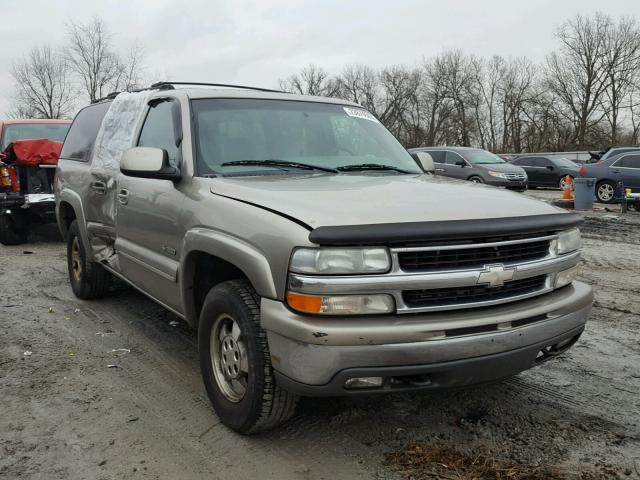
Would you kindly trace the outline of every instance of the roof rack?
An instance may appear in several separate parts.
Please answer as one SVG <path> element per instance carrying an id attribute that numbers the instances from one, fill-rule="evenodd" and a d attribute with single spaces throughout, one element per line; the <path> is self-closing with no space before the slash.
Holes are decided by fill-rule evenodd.
<path id="1" fill-rule="evenodd" d="M 162 82 L 157 82 L 148 87 L 130 90 L 127 91 L 131 93 L 157 89 L 158 90 L 173 90 L 175 85 L 194 86 L 201 86 L 220 87 L 235 88 L 258 91 L 276 93 L 289 93 L 279 90 L 270 89 L 241 85 L 218 83 L 210 83 L 198 82 L 160 81 Z M 97 103 L 108 100 L 113 100 L 118 94 L 123 92 L 115 91 L 103 97 L 92 101 L 91 103 Z"/>
<path id="2" fill-rule="evenodd" d="M 175 85 L 196 86 L 200 86 L 223 87 L 244 89 L 257 91 L 277 93 L 288 93 L 284 91 L 251 86 L 219 83 L 192 82 L 168 81 L 153 83 L 150 88 L 165 89 L 173 89 Z"/>

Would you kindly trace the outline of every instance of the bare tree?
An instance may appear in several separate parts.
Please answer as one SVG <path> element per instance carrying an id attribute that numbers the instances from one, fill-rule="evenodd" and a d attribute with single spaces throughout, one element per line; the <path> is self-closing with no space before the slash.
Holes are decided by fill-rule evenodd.
<path id="1" fill-rule="evenodd" d="M 379 105 L 380 99 L 380 86 L 377 72 L 373 68 L 363 65 L 350 65 L 345 67 L 342 73 L 337 79 L 339 91 L 338 97 L 360 104 L 375 114 Z"/>
<path id="2" fill-rule="evenodd" d="M 113 83 L 113 89 L 116 91 L 127 91 L 143 87 L 145 83 L 146 71 L 143 61 L 144 55 L 144 51 L 140 45 L 136 42 L 132 47 L 126 56 L 118 60 L 118 73 Z"/>
<path id="3" fill-rule="evenodd" d="M 14 101 L 14 115 L 23 118 L 42 118 L 53 119 L 66 118 L 73 112 L 75 96 L 73 91 L 69 67 L 64 57 L 50 47 L 46 45 L 33 49 L 21 60 L 14 64 L 11 72 L 16 82 L 16 91 Z"/>
<path id="4" fill-rule="evenodd" d="M 310 65 L 302 69 L 301 74 L 295 74 L 283 80 L 279 80 L 280 88 L 285 91 L 306 95 L 316 95 L 332 97 L 338 95 L 340 88 L 338 82 L 333 78 L 323 69 L 314 65 Z"/>
<path id="5" fill-rule="evenodd" d="M 100 98 L 113 91 L 135 87 L 141 83 L 142 67 L 142 51 L 139 46 L 135 45 L 124 59 L 115 51 L 112 40 L 112 36 L 103 20 L 97 16 L 86 23 L 78 23 L 71 20 L 67 25 L 68 44 L 67 49 L 67 57 L 84 90 L 91 101 Z"/>
<path id="6" fill-rule="evenodd" d="M 578 15 L 573 19 L 566 22 L 556 29 L 556 36 L 561 44 L 559 53 L 554 52 L 547 57 L 548 86 L 567 110 L 566 114 L 574 123 L 574 133 L 575 141 L 580 147 L 585 145 L 589 128 L 598 123 L 604 115 L 598 111 L 601 104 L 601 98 L 605 93 L 609 83 L 607 64 L 607 43 L 606 39 L 612 23 L 610 17 L 598 12 L 591 19 Z"/>
<path id="7" fill-rule="evenodd" d="M 610 127 L 610 139 L 612 145 L 618 143 L 620 117 L 623 110 L 630 108 L 629 97 L 634 86 L 635 78 L 640 67 L 640 27 L 635 19 L 623 17 L 617 25 L 612 25 L 607 32 L 606 38 L 607 72 L 608 84 L 606 89 L 602 107 Z"/>

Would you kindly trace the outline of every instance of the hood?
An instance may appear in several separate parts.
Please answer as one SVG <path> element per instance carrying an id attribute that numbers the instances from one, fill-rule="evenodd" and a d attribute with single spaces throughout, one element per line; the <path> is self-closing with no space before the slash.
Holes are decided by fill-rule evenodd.
<path id="1" fill-rule="evenodd" d="M 496 164 L 485 164 L 473 165 L 476 167 L 481 167 L 487 170 L 489 170 L 504 173 L 512 173 L 523 174 L 526 172 L 521 167 L 507 163 L 498 163 Z"/>
<path id="2" fill-rule="evenodd" d="M 383 174 L 310 174 L 290 176 L 275 175 L 244 177 L 220 177 L 211 179 L 211 193 L 260 206 L 293 218 L 311 227 L 435 221 L 504 218 L 559 213 L 563 210 L 514 192 L 484 185 L 452 180 L 425 174 L 407 175 Z"/>

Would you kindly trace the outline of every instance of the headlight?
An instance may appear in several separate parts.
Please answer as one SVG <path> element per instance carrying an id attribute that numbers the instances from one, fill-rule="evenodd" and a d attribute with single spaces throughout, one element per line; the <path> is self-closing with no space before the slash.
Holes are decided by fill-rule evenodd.
<path id="1" fill-rule="evenodd" d="M 395 303 L 392 296 L 384 294 L 362 295 L 311 295 L 288 292 L 287 297 L 287 302 L 290 307 L 302 313 L 332 315 L 355 315 L 392 313 L 395 309 Z"/>
<path id="2" fill-rule="evenodd" d="M 295 250 L 292 256 L 290 270 L 297 273 L 316 274 L 354 274 L 383 273 L 389 271 L 391 263 L 388 251 L 384 248 L 377 247 L 375 248 L 300 248 Z"/>
<path id="3" fill-rule="evenodd" d="M 563 254 L 569 253 L 579 249 L 581 240 L 580 237 L 580 233 L 579 229 L 575 228 L 575 229 L 568 230 L 560 233 L 558 237 L 557 244 L 557 254 Z"/>
<path id="4" fill-rule="evenodd" d="M 506 179 L 507 177 L 504 173 L 492 171 L 488 171 L 488 174 L 491 176 Z"/>
<path id="5" fill-rule="evenodd" d="M 559 288 L 567 285 L 571 283 L 576 279 L 578 268 L 579 267 L 575 266 L 557 273 L 555 280 L 555 288 Z"/>

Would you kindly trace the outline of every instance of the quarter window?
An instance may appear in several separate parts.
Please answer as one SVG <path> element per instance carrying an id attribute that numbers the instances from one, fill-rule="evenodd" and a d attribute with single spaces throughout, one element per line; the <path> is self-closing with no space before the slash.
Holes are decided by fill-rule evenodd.
<path id="1" fill-rule="evenodd" d="M 109 109 L 111 102 L 102 102 L 87 107 L 80 111 L 75 118 L 65 139 L 63 147 L 60 156 L 62 158 L 84 162 L 88 162 L 91 156 L 96 138 L 104 117 Z"/>

